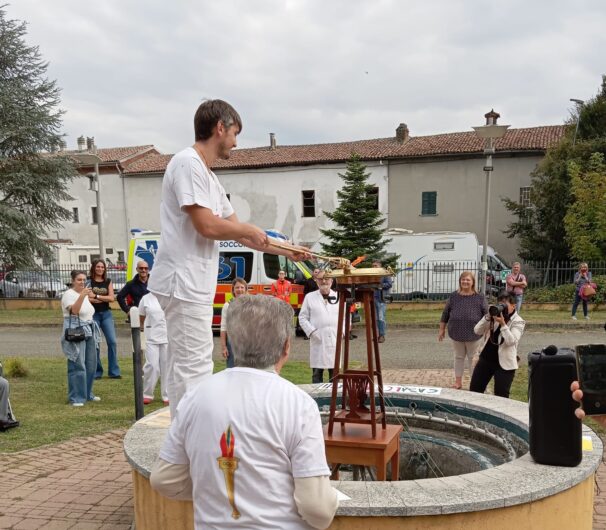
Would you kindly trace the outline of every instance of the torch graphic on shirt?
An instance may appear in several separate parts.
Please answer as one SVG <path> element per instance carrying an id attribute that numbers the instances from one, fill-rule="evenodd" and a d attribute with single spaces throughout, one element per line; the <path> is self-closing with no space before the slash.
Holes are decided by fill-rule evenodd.
<path id="1" fill-rule="evenodd" d="M 222 456 L 217 459 L 219 467 L 223 472 L 225 481 L 228 499 L 232 508 L 232 518 L 237 519 L 241 516 L 235 505 L 234 478 L 235 472 L 238 466 L 239 458 L 234 457 L 235 438 L 230 425 L 222 435 L 220 441 Z"/>

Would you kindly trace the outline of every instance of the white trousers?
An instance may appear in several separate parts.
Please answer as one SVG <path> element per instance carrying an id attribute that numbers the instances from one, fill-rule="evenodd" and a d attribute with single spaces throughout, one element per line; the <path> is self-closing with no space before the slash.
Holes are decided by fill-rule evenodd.
<path id="1" fill-rule="evenodd" d="M 161 383 L 161 396 L 163 401 L 168 401 L 168 396 L 166 388 L 167 372 L 166 360 L 167 354 L 167 344 L 152 344 L 147 342 L 145 350 L 145 363 L 143 369 L 143 394 L 144 398 L 154 399 L 154 391 L 159 378 Z"/>
<path id="2" fill-rule="evenodd" d="M 452 340 L 454 351 L 454 365 L 455 377 L 463 377 L 464 371 L 466 364 L 471 376 L 471 368 L 474 356 L 479 350 L 483 340 L 481 338 L 475 341 L 463 342 Z"/>
<path id="3" fill-rule="evenodd" d="M 203 379 L 213 374 L 213 363 L 212 358 L 213 346 L 212 323 L 213 310 L 212 305 L 206 305 L 198 304 L 160 295 L 156 296 L 165 314 L 168 335 L 166 388 L 170 405 L 171 418 L 174 418 L 179 401 L 187 391 L 195 386 Z"/>

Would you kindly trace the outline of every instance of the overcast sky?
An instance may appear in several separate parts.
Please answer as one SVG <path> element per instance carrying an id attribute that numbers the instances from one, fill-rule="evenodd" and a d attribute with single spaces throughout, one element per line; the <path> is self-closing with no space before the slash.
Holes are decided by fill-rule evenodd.
<path id="1" fill-rule="evenodd" d="M 320 143 L 393 136 L 398 123 L 407 122 L 412 136 L 465 130 L 484 123 L 483 115 L 493 107 L 502 115 L 500 122 L 515 127 L 560 124 L 571 115 L 570 98 L 589 99 L 597 93 L 606 65 L 606 2 L 602 0 L 511 0 L 506 2 L 439 0 L 144 0 L 79 0 L 8 0 L 7 17 L 28 22 L 27 43 L 39 45 L 42 55 L 50 64 L 48 72 L 61 88 L 68 147 L 75 148 L 78 135 L 95 136 L 98 147 L 154 144 L 161 152 L 171 153 L 193 143 L 193 113 L 203 98 L 222 98 L 233 104 L 242 116 L 244 126 L 238 142 L 241 147 L 267 145 L 269 132 L 276 133 L 278 144 Z"/>

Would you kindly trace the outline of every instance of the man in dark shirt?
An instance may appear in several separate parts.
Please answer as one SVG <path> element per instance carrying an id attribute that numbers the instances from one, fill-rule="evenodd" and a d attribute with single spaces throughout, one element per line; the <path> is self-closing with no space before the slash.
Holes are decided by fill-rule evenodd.
<path id="1" fill-rule="evenodd" d="M 312 277 L 307 279 L 304 283 L 304 296 L 314 291 L 318 290 L 317 277 L 320 272 L 320 268 L 314 268 L 312 273 Z"/>
<path id="2" fill-rule="evenodd" d="M 147 285 L 149 278 L 149 268 L 148 263 L 142 260 L 137 263 L 137 273 L 134 278 L 126 283 L 117 295 L 117 300 L 122 310 L 128 315 L 131 307 L 137 307 L 142 297 L 148 293 Z"/>

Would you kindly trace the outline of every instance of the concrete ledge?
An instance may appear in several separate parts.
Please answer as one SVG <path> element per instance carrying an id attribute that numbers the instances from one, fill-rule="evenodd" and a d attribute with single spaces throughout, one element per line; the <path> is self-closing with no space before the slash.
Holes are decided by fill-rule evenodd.
<path id="1" fill-rule="evenodd" d="M 384 528 L 453 528 L 454 517 L 471 516 L 470 520 L 460 525 L 469 528 L 486 528 L 489 523 L 491 528 L 511 528 L 511 521 L 519 520 L 520 527 L 559 528 L 569 525 L 575 528 L 591 528 L 593 504 L 593 476 L 602 459 L 602 442 L 590 428 L 584 426 L 583 434 L 592 437 L 593 451 L 583 453 L 583 461 L 575 468 L 539 465 L 535 463 L 528 453 L 506 464 L 478 472 L 443 478 L 395 482 L 363 482 L 341 481 L 333 484 L 352 499 L 340 504 L 335 521 L 331 527 L 353 529 L 374 527 L 379 524 Z M 163 409 L 141 419 L 127 433 L 124 443 L 125 456 L 139 477 L 135 482 L 135 498 L 152 495 L 148 480 L 150 469 L 157 456 L 169 423 L 168 409 Z M 457 411 L 461 416 L 475 417 L 484 414 L 503 419 L 515 429 L 528 434 L 528 406 L 524 403 L 493 396 L 443 389 L 439 396 L 423 396 L 423 401 L 429 401 Z M 327 390 L 319 391 L 314 385 L 301 385 L 303 389 L 320 401 L 331 397 Z M 396 403 L 402 399 L 422 401 L 420 397 L 398 393 L 386 393 L 386 400 Z M 146 522 L 137 520 L 137 528 L 143 529 L 154 528 L 153 517 L 146 516 Z M 421 525 L 417 517 L 434 516 Z M 173 501 L 162 499 L 163 510 Z M 476 518 L 476 511 L 483 514 L 481 518 Z M 369 523 L 369 517 L 376 521 Z"/>

